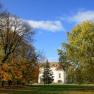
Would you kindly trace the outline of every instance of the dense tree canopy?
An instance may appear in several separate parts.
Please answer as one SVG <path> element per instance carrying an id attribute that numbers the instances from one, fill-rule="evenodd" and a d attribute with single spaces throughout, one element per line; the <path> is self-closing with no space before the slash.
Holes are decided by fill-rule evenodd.
<path id="1" fill-rule="evenodd" d="M 89 82 L 87 83 L 92 82 L 94 82 L 94 78 L 93 80 L 94 76 L 93 74 L 94 70 L 94 65 L 93 67 L 94 61 L 94 23 L 89 21 L 87 21 L 82 23 L 81 23 L 74 27 L 72 31 L 68 33 L 68 43 L 63 43 L 63 50 L 60 50 L 59 53 L 60 58 L 63 58 L 60 56 L 64 55 L 62 56 L 66 56 L 67 59 L 64 61 L 64 59 L 61 59 L 63 63 L 63 61 L 70 62 L 68 63 L 69 67 L 66 69 L 69 70 L 71 65 L 72 68 L 73 67 L 72 71 L 74 71 L 69 74 L 72 74 L 73 73 L 72 77 L 74 77 L 73 79 L 77 78 L 75 79 L 79 82 L 86 82 L 84 83 Z M 63 52 L 67 53 L 63 55 Z"/>
<path id="2" fill-rule="evenodd" d="M 2 82 L 2 86 L 3 86 L 5 81 L 8 81 L 10 86 L 10 82 L 16 84 L 24 83 L 24 84 L 28 83 L 34 79 L 35 80 L 37 79 L 38 71 L 37 64 L 39 55 L 37 54 L 34 46 L 33 45 L 32 41 L 34 33 L 33 32 L 31 29 L 28 24 L 27 24 L 18 17 L 13 15 L 8 12 L 4 12 L 0 13 L 0 81 Z M 31 40 L 27 41 L 28 36 L 29 36 Z M 36 69 L 37 71 L 35 74 Z"/>

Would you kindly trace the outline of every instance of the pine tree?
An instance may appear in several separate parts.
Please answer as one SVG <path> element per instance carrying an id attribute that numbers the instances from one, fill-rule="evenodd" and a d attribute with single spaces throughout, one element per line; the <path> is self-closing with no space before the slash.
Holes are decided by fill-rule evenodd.
<path id="1" fill-rule="evenodd" d="M 48 60 L 47 60 L 44 66 L 44 68 L 43 77 L 42 75 L 44 84 L 51 84 L 52 83 L 54 79 L 53 80 L 53 76 L 54 78 L 52 70 L 51 71 L 50 66 Z"/>

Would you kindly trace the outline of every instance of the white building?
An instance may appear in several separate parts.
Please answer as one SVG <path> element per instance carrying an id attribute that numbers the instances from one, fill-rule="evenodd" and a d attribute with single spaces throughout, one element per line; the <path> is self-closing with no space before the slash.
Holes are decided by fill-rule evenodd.
<path id="1" fill-rule="evenodd" d="M 58 63 L 50 63 L 50 67 L 53 73 L 54 78 L 53 83 L 59 83 L 64 84 L 66 79 L 65 78 L 65 70 L 64 72 L 63 67 L 62 69 Z M 43 72 L 44 70 L 43 63 L 39 65 L 39 74 L 38 83 L 43 83 L 42 78 Z"/>

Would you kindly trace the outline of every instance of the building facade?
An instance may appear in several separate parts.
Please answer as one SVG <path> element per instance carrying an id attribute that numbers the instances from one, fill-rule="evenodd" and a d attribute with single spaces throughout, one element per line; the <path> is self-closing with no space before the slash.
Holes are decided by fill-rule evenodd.
<path id="1" fill-rule="evenodd" d="M 54 78 L 53 83 L 54 85 L 55 83 L 64 84 L 66 81 L 66 75 L 64 69 L 63 71 L 63 67 L 62 69 L 58 63 L 50 63 L 50 69 L 52 70 Z M 43 83 L 42 78 L 43 73 L 44 69 L 44 64 L 40 64 L 39 67 L 39 72 L 38 83 L 42 84 Z"/>

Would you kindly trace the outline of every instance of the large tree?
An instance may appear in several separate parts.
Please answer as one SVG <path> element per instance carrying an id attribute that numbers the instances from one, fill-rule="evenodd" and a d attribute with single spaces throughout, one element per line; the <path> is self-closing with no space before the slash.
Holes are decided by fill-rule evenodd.
<path id="1" fill-rule="evenodd" d="M 6 61 L 9 57 L 15 50 L 20 44 L 24 39 L 25 36 L 30 33 L 33 34 L 31 30 L 30 32 L 30 30 L 23 21 L 19 18 L 13 15 L 8 12 L 3 12 L 1 13 L 0 14 L 0 51 L 2 51 L 2 54 L 0 55 L 2 60 L 0 61 L 3 63 L 7 62 Z"/>
<path id="2" fill-rule="evenodd" d="M 63 44 L 64 51 L 66 52 L 67 60 L 68 61 L 70 61 L 69 65 L 70 64 L 75 68 L 71 70 L 74 70 L 74 79 L 77 78 L 75 79 L 79 82 L 86 82 L 84 83 L 89 82 L 87 83 L 92 82 L 94 82 L 94 78 L 93 80 L 94 76 L 93 74 L 94 70 L 94 65 L 93 67 L 94 61 L 94 23 L 89 21 L 87 21 L 79 24 L 75 27 L 74 27 L 72 31 L 68 33 L 68 43 Z M 61 52 L 63 51 L 62 49 Z"/>
<path id="3" fill-rule="evenodd" d="M 21 20 L 22 19 L 18 17 L 13 15 L 8 12 L 3 12 L 1 13 L 0 14 L 0 77 L 1 81 L 10 81 L 8 82 L 13 81 L 19 82 L 18 81 L 22 82 L 26 82 L 26 83 L 32 80 L 33 77 L 32 73 L 35 68 L 37 64 L 39 55 L 36 52 L 32 42 L 33 37 L 32 37 L 34 33 L 33 32 L 30 27 L 27 23 Z"/>

